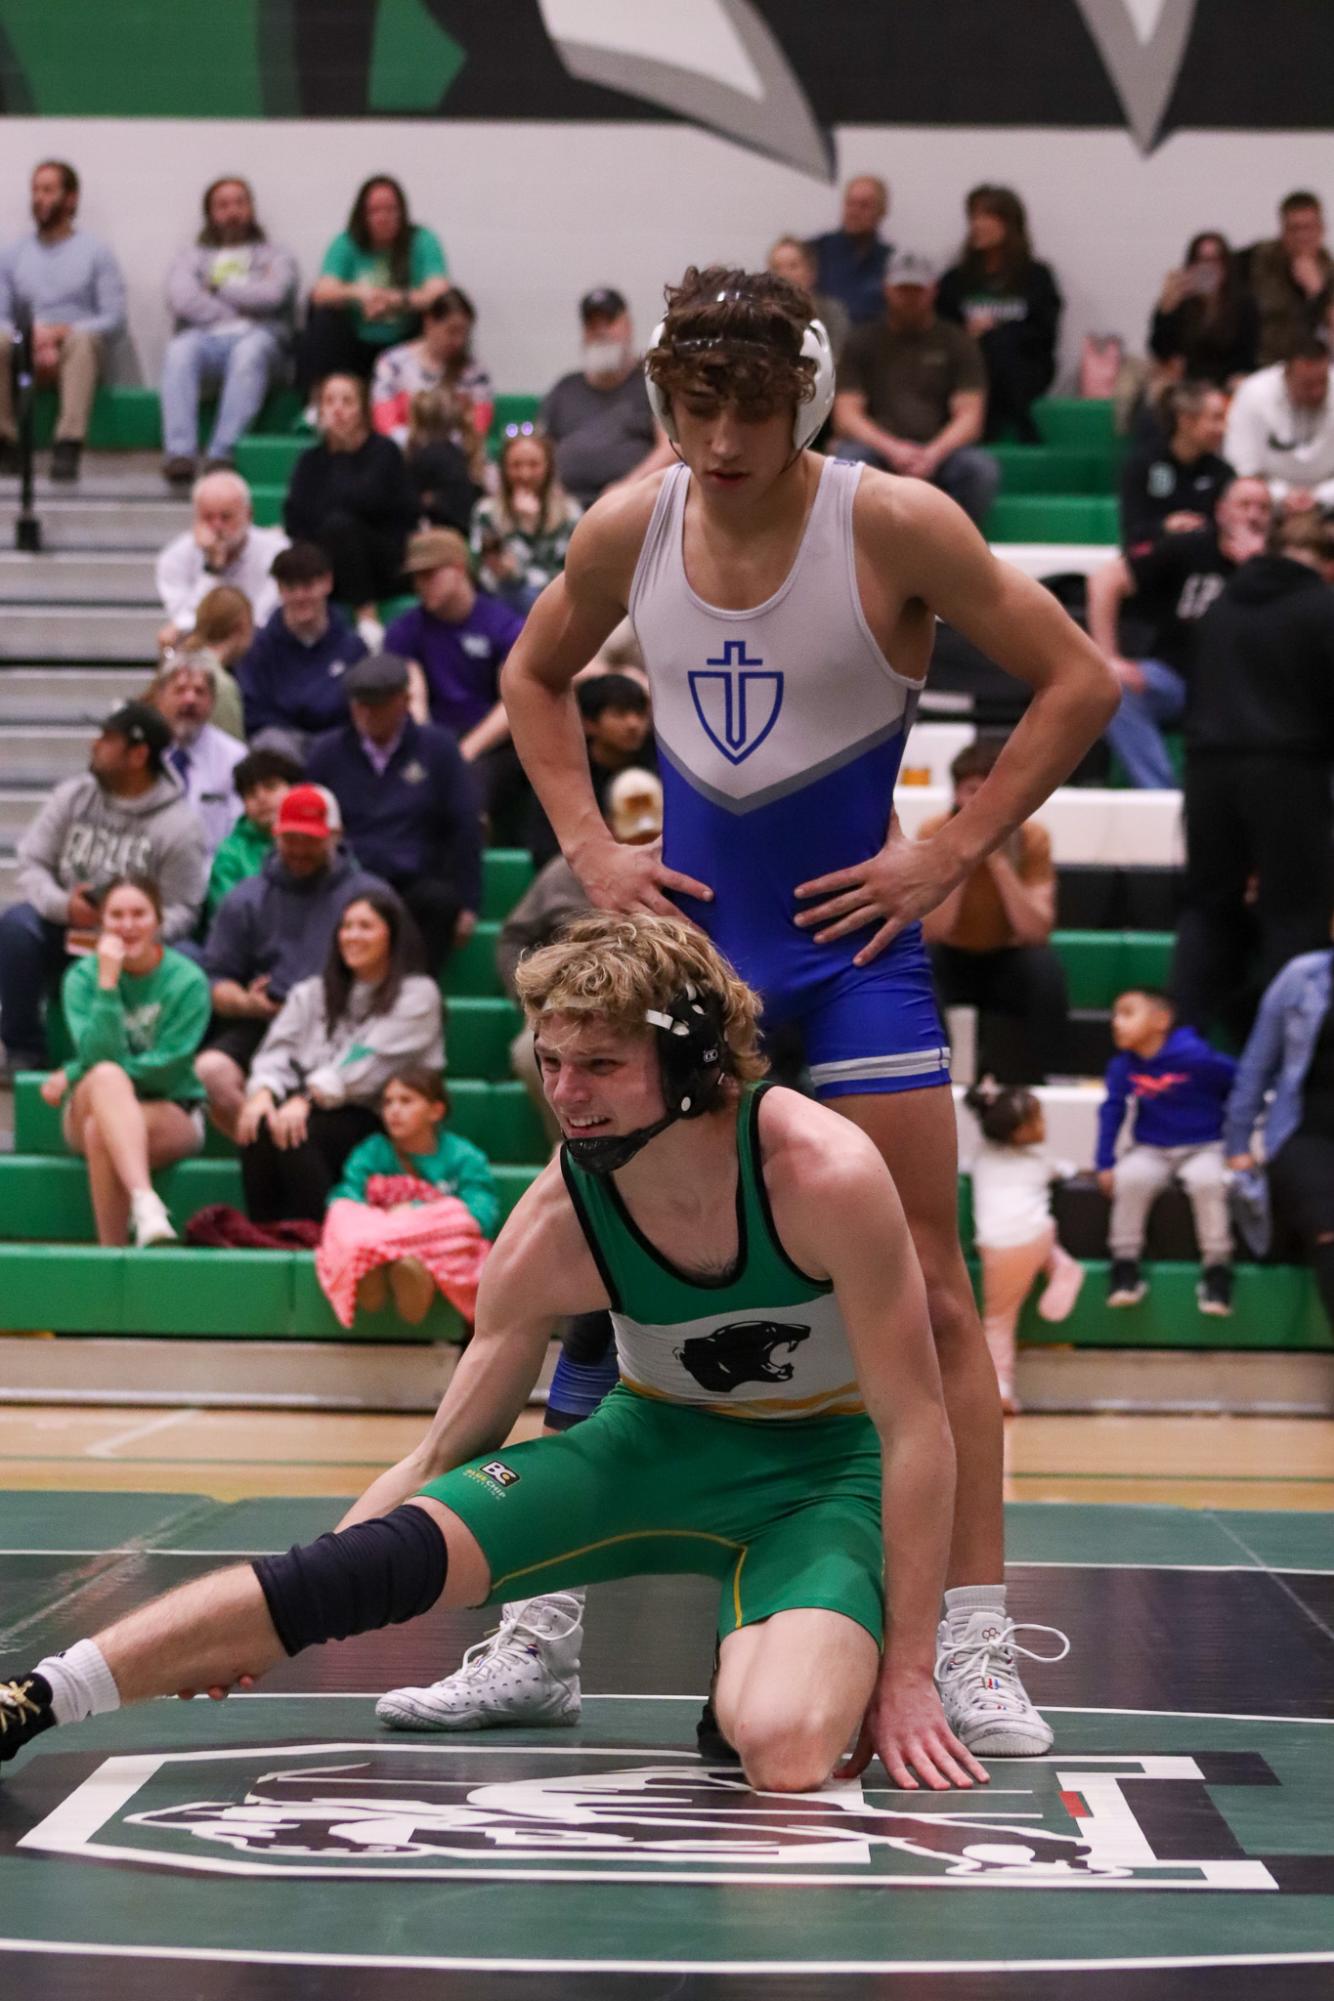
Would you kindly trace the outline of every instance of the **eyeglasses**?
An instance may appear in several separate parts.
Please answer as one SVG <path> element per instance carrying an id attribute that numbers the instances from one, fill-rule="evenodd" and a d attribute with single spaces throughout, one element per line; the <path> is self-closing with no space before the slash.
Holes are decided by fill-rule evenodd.
<path id="1" fill-rule="evenodd" d="M 538 426 L 529 420 L 521 423 L 509 423 L 504 426 L 503 435 L 509 439 L 521 437 L 531 437 L 538 434 Z"/>

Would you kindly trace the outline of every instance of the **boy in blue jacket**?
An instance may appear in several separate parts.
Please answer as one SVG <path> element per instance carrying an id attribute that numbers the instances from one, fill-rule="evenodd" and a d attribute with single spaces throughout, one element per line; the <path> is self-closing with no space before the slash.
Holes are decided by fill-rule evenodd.
<path id="1" fill-rule="evenodd" d="M 1191 1028 L 1177 1025 L 1172 999 L 1157 990 L 1134 988 L 1119 995 L 1112 1013 L 1112 1035 L 1118 1051 L 1106 1070 L 1106 1097 L 1100 1109 L 1096 1165 L 1100 1187 L 1111 1200 L 1109 1307 L 1133 1306 L 1147 1291 L 1140 1264 L 1149 1212 L 1158 1195 L 1175 1179 L 1184 1186 L 1191 1205 L 1202 1264 L 1196 1299 L 1202 1312 L 1223 1316 L 1231 1313 L 1232 1251 L 1222 1139 L 1223 1116 L 1236 1068 L 1232 1059 L 1214 1050 Z M 1114 1147 L 1124 1122 L 1128 1097 L 1135 1100 L 1131 1147 L 1117 1160 Z"/>

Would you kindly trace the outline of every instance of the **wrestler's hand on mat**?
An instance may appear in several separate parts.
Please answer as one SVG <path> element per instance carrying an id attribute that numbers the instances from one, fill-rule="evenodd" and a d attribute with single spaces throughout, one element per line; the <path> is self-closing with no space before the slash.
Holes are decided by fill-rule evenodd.
<path id="1" fill-rule="evenodd" d="M 831 942 L 883 919 L 873 937 L 855 954 L 854 963 L 862 966 L 877 958 L 908 923 L 915 921 L 939 904 L 966 874 L 956 859 L 932 840 L 917 843 L 905 836 L 894 812 L 885 845 L 866 861 L 798 885 L 794 893 L 798 899 L 817 897 L 824 899 L 796 916 L 797 926 L 814 934 L 816 943 Z"/>
<path id="2" fill-rule="evenodd" d="M 255 1676 L 244 1674 L 238 1677 L 236 1683 L 228 1686 L 212 1685 L 205 1692 L 210 1700 L 217 1701 L 225 1700 L 233 1687 L 242 1690 L 248 1690 L 254 1686 Z M 177 1691 L 178 1699 L 185 1701 L 194 1700 L 199 1691 L 191 1688 Z"/>
<path id="3" fill-rule="evenodd" d="M 934 1682 L 930 1675 L 897 1675 L 882 1669 L 852 1756 L 835 1770 L 835 1778 L 854 1778 L 866 1769 L 873 1755 L 878 1755 L 893 1784 L 903 1790 L 965 1788 L 987 1783 L 990 1776 L 948 1727 Z"/>
<path id="4" fill-rule="evenodd" d="M 696 879 L 663 865 L 660 839 L 641 845 L 627 845 L 608 838 L 579 845 L 567 858 L 594 908 L 623 912 L 645 911 L 674 917 L 683 914 L 669 899 L 672 892 L 712 902 L 713 890 Z"/>

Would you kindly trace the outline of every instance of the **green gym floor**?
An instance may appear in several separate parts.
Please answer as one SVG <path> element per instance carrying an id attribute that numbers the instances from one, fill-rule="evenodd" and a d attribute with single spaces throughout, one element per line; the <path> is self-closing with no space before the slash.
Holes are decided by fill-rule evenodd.
<path id="1" fill-rule="evenodd" d="M 813 1996 L 1134 2001 L 1190 1995 L 1314 2001 L 1334 1980 L 1334 1556 L 1327 1513 L 1045 1502 L 1010 1507 L 1011 1609 L 1069 1633 L 1069 1658 L 1031 1670 L 1030 1686 L 1057 1726 L 1057 1750 L 1043 1761 L 994 1761 L 987 1793 L 900 1794 L 874 1766 L 863 1781 L 794 1800 L 748 1793 L 734 1770 L 701 1765 L 692 1730 L 710 1664 L 713 1586 L 688 1577 L 602 1587 L 591 1594 L 580 1727 L 435 1738 L 388 1736 L 374 1723 L 373 1700 L 384 1687 L 446 1673 L 485 1628 L 485 1614 L 445 1614 L 300 1657 L 254 1692 L 220 1704 L 163 1702 L 42 1738 L 0 1782 L 0 1948 L 8 1993 L 34 2001 L 158 1992 L 208 2001 L 312 2001 L 335 1995 L 469 2001 L 566 1994 L 609 2001 Z M 0 1660 L 6 1673 L 219 1561 L 287 1546 L 329 1526 L 338 1503 L 320 1495 L 223 1501 L 197 1493 L 23 1491 L 0 1493 Z"/>

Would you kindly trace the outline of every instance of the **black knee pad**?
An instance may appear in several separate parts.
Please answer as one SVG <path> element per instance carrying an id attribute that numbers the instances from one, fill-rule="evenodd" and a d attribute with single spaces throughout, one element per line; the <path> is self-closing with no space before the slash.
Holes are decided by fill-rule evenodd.
<path id="1" fill-rule="evenodd" d="M 431 1609 L 443 1591 L 447 1570 L 447 1546 L 442 1532 L 424 1509 L 404 1504 L 389 1515 L 320 1537 L 310 1545 L 292 1547 L 286 1554 L 262 1557 L 253 1563 L 275 1628 L 287 1654 L 294 1655 L 310 1646 L 407 1621 Z"/>

